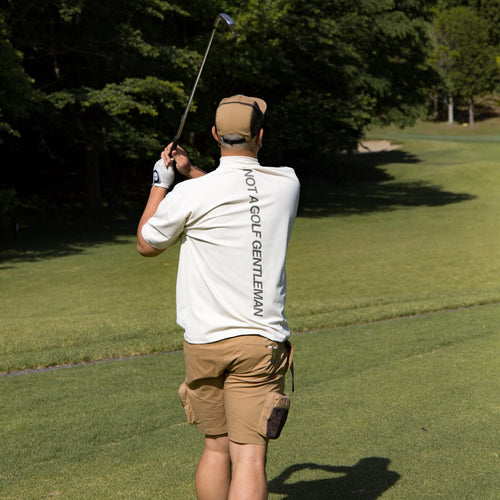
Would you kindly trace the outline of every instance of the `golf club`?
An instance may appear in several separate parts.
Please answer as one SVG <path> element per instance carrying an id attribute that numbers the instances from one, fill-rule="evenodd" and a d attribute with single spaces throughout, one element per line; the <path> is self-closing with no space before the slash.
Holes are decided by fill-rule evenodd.
<path id="1" fill-rule="evenodd" d="M 234 26 L 235 22 L 228 14 L 224 13 L 219 13 L 215 19 L 212 31 L 200 68 L 195 82 L 187 105 L 183 115 L 181 119 L 180 125 L 176 134 L 174 137 L 172 146 L 171 151 L 175 150 L 178 144 L 180 136 L 182 132 L 193 98 L 196 89 L 204 66 L 206 60 L 217 28 L 221 20 L 225 22 L 228 26 L 232 33 L 235 34 L 232 27 Z"/>

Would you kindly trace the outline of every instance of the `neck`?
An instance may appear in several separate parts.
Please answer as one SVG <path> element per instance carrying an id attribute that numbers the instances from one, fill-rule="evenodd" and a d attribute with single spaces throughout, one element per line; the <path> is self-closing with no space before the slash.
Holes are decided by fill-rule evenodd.
<path id="1" fill-rule="evenodd" d="M 257 159 L 257 154 L 252 151 L 247 150 L 231 151 L 221 148 L 220 152 L 221 150 L 220 156 L 222 157 L 235 156 L 242 156 L 251 157 Z"/>

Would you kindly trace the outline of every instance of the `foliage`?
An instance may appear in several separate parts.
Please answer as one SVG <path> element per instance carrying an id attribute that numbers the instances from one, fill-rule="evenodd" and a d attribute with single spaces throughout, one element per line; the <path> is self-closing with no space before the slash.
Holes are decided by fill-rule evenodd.
<path id="1" fill-rule="evenodd" d="M 219 11 L 226 11 L 236 20 L 237 39 L 226 30 L 219 30 L 197 91 L 194 105 L 181 141 L 206 168 L 216 154 L 216 146 L 209 133 L 215 107 L 221 98 L 236 92 L 262 96 L 270 102 L 262 161 L 295 165 L 323 162 L 325 154 L 354 148 L 370 123 L 377 121 L 407 126 L 424 113 L 428 88 L 435 76 L 426 63 L 428 28 L 435 0 L 277 0 L 272 2 L 217 0 L 110 0 L 104 3 L 96 0 L 18 0 L 5 9 L 13 47 L 24 55 L 22 68 L 34 80 L 38 98 L 30 110 L 30 120 L 23 121 L 21 141 L 9 149 L 11 156 L 34 148 L 51 170 L 56 163 L 79 172 L 86 171 L 87 190 L 99 191 L 99 169 L 107 160 L 123 179 L 122 161 L 142 160 L 141 167 L 152 162 L 173 135 L 196 76 L 214 18 Z"/>
<path id="2" fill-rule="evenodd" d="M 10 37 L 9 31 L 5 19 L 5 13 L 0 9 L 0 80 L 1 84 L 0 89 L 0 145 L 3 141 L 1 137 L 5 134 L 10 134 L 19 137 L 19 131 L 14 128 L 14 122 L 21 117 L 25 115 L 29 106 L 32 96 L 32 85 L 33 81 L 26 73 L 22 65 L 22 53 L 13 46 Z"/>
<path id="3" fill-rule="evenodd" d="M 112 155 L 122 161 L 157 154 L 168 139 L 171 123 L 187 100 L 184 90 L 184 79 L 192 76 L 194 63 L 200 58 L 197 53 L 186 48 L 179 49 L 172 43 L 175 39 L 175 20 L 189 15 L 179 4 L 160 0 L 123 1 L 113 0 L 103 3 L 96 0 L 79 0 L 75 2 L 52 0 L 33 1 L 21 0 L 10 4 L 8 17 L 17 50 L 24 54 L 24 67 L 27 73 L 33 76 L 38 93 L 36 103 L 32 108 L 29 122 L 25 122 L 21 149 L 32 148 L 31 141 L 35 140 L 39 147 L 42 162 L 62 162 L 72 169 L 85 170 L 87 201 L 100 205 L 99 165 Z"/>
<path id="4" fill-rule="evenodd" d="M 156 0 L 98 2 L 94 0 L 80 0 L 75 3 L 46 0 L 35 5 L 31 4 L 23 8 L 22 2 L 16 2 L 12 14 L 12 24 L 28 61 L 26 67 L 32 73 L 37 75 L 37 85 L 43 89 L 49 103 L 53 103 L 55 115 L 50 120 L 62 120 L 72 139 L 78 142 L 91 140 L 94 134 L 92 129 L 101 129 L 114 126 L 109 117 L 129 117 L 128 125 L 133 126 L 136 115 L 146 114 L 155 118 L 185 101 L 182 82 L 161 77 L 162 69 L 168 65 L 174 69 L 190 67 L 194 56 L 189 51 L 166 47 L 161 37 L 163 28 L 171 15 L 188 15 L 181 8 L 168 2 Z M 81 115 L 78 111 L 84 111 L 93 107 L 98 108 L 101 113 L 96 124 L 90 129 L 78 119 Z M 151 125 L 144 130 L 144 121 L 134 128 L 136 134 L 145 135 L 152 131 Z M 32 32 L 32 24 L 37 24 L 36 32 Z M 37 23 L 33 23 L 35 16 L 42 19 Z M 69 112 L 72 120 L 67 120 Z"/>
<path id="5" fill-rule="evenodd" d="M 500 49 L 500 0 L 438 0 L 438 6 L 439 10 L 444 10 L 456 7 L 463 6 L 472 8 L 482 19 L 488 23 L 489 40 L 491 45 Z"/>
<path id="6" fill-rule="evenodd" d="M 17 194 L 15 190 L 11 188 L 12 189 L 0 189 L 0 219 L 8 215 L 12 214 L 13 209 L 15 209 L 19 204 L 19 200 Z"/>
<path id="7" fill-rule="evenodd" d="M 47 101 L 58 110 L 63 112 L 67 110 L 74 116 L 84 116 L 89 114 L 93 117 L 98 116 L 102 128 L 97 130 L 96 143 L 101 138 L 102 149 L 117 149 L 126 158 L 135 158 L 141 154 L 148 154 L 151 149 L 159 150 L 161 144 L 158 140 L 158 135 L 153 129 L 139 128 L 137 124 L 144 125 L 144 121 L 140 121 L 141 116 L 156 118 L 163 112 L 173 109 L 176 102 L 183 102 L 185 98 L 182 85 L 178 83 L 161 80 L 155 77 L 149 76 L 143 78 L 128 78 L 118 83 L 109 83 L 100 89 L 86 87 L 57 91 L 47 95 Z M 74 141 L 86 145 L 90 139 L 90 131 L 79 136 L 75 136 Z"/>
<path id="8" fill-rule="evenodd" d="M 489 92 L 493 88 L 497 71 L 494 49 L 489 43 L 488 23 L 471 8 L 467 7 L 454 7 L 450 9 L 438 12 L 434 21 L 434 31 L 436 43 L 433 59 L 447 89 L 451 94 L 466 99 Z"/>
<path id="9" fill-rule="evenodd" d="M 266 140 L 267 155 L 275 156 L 274 161 L 294 162 L 314 158 L 325 152 L 353 148 L 363 134 L 366 126 L 375 118 L 404 125 L 411 124 L 422 112 L 425 99 L 424 90 L 431 74 L 425 64 L 427 41 L 427 22 L 433 2 L 427 1 L 400 2 L 360 0 L 356 2 L 344 1 L 302 0 L 267 2 L 249 0 L 238 16 L 238 28 L 240 35 L 229 57 L 231 61 L 230 77 L 234 82 L 231 88 L 251 88 L 267 98 L 271 103 Z M 410 70 L 415 78 L 406 78 Z M 269 130 L 273 134 L 268 142 Z"/>

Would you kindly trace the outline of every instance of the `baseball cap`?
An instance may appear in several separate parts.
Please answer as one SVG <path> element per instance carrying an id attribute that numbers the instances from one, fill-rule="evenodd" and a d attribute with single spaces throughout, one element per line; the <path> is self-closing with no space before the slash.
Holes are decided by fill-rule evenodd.
<path id="1" fill-rule="evenodd" d="M 238 94 L 221 100 L 216 112 L 215 124 L 218 137 L 220 138 L 228 134 L 234 134 L 240 136 L 245 139 L 228 141 L 234 144 L 248 141 L 255 136 L 262 126 L 267 106 L 266 102 L 261 99 Z"/>

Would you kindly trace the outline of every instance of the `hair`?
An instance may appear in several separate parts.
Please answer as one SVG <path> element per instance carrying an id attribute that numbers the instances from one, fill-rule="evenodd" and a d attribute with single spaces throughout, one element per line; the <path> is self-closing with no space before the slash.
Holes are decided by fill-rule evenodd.
<path id="1" fill-rule="evenodd" d="M 246 141 L 244 137 L 238 134 L 230 133 L 220 137 L 220 143 L 222 148 L 227 150 L 234 151 L 249 150 L 253 150 L 252 140 Z"/>
<path id="2" fill-rule="evenodd" d="M 255 136 L 263 126 L 265 116 L 260 109 L 257 104 L 258 103 L 254 103 L 253 107 L 253 111 L 251 123 L 250 128 L 252 136 Z"/>

